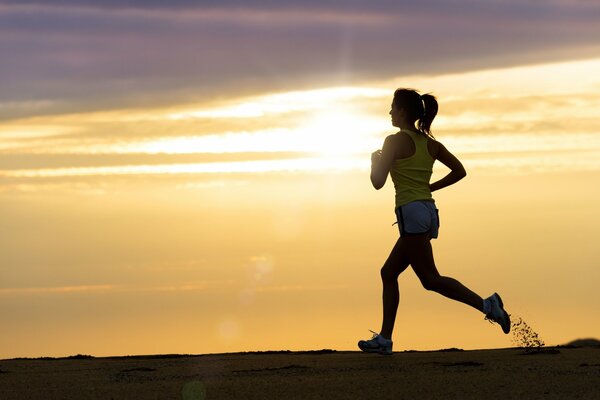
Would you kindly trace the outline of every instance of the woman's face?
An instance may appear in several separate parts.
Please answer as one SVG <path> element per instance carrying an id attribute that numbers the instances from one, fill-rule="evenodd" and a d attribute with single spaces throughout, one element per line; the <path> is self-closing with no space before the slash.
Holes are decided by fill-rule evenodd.
<path id="1" fill-rule="evenodd" d="M 390 112 L 389 113 L 391 117 L 392 122 L 391 120 L 393 126 L 398 127 L 401 120 L 402 120 L 403 116 L 404 113 L 402 109 L 397 109 L 393 103 L 392 103 Z"/>

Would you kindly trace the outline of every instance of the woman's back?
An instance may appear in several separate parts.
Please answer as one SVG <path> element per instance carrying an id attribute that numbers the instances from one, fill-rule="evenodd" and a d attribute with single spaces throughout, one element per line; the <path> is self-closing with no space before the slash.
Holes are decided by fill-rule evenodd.
<path id="1" fill-rule="evenodd" d="M 421 200 L 426 200 L 433 201 L 429 185 L 435 158 L 431 153 L 435 151 L 435 142 L 423 134 L 414 132 L 409 130 L 404 130 L 395 135 L 395 157 L 390 169 L 390 175 L 393 181 L 396 193 L 395 200 L 396 208 L 414 201 Z"/>

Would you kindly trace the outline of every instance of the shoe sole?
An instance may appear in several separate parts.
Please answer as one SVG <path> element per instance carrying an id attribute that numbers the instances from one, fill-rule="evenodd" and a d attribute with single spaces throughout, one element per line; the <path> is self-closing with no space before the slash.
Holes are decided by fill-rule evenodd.
<path id="1" fill-rule="evenodd" d="M 505 318 L 508 322 L 508 330 L 505 331 L 504 327 L 501 326 L 504 333 L 507 334 L 510 332 L 511 324 L 510 318 L 509 314 L 505 311 L 503 306 L 503 302 L 499 294 L 495 293 L 495 295 L 501 308 L 504 313 L 504 316 Z"/>
<path id="2" fill-rule="evenodd" d="M 376 354 L 387 355 L 392 355 L 392 352 L 386 352 L 380 349 L 366 348 L 361 347 L 360 342 L 359 342 L 358 346 L 360 350 L 366 353 Z"/>

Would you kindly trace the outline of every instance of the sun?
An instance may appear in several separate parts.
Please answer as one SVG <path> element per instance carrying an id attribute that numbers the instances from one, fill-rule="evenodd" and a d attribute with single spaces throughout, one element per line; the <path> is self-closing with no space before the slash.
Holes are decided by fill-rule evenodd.
<path id="1" fill-rule="evenodd" d="M 165 124 L 186 124 L 189 128 L 189 133 L 170 136 L 143 138 L 126 142 L 108 143 L 95 151 L 115 153 L 166 154 L 197 154 L 200 165 L 161 167 L 165 172 L 183 169 L 196 172 L 228 172 L 240 170 L 256 171 L 283 170 L 308 170 L 315 171 L 346 166 L 362 165 L 370 153 L 381 147 L 384 134 L 389 130 L 389 119 L 379 114 L 373 114 L 373 104 L 381 95 L 379 90 L 360 88 L 332 88 L 326 89 L 265 95 L 225 104 L 187 109 L 169 110 L 161 114 Z M 196 120 L 199 126 L 210 122 L 213 132 L 193 131 Z M 216 162 L 219 153 L 224 155 L 222 162 Z M 206 154 L 211 154 L 205 162 L 201 161 Z"/>
<path id="2" fill-rule="evenodd" d="M 316 112 L 305 124 L 297 127 L 296 131 L 303 139 L 305 150 L 321 157 L 350 157 L 374 151 L 379 144 L 376 133 L 382 130 L 382 119 L 363 113 L 358 110 L 351 108 L 336 107 Z"/>
<path id="3" fill-rule="evenodd" d="M 314 102 L 323 106 L 306 111 L 306 118 L 298 123 L 286 126 L 269 125 L 269 114 L 259 116 L 267 128 L 248 131 L 226 132 L 217 134 L 184 136 L 156 139 L 134 144 L 136 151 L 147 153 L 189 154 L 194 153 L 265 153 L 288 152 L 307 153 L 320 158 L 330 158 L 351 157 L 372 152 L 381 145 L 381 133 L 386 130 L 386 119 L 363 112 L 358 107 L 336 106 L 315 96 Z"/>

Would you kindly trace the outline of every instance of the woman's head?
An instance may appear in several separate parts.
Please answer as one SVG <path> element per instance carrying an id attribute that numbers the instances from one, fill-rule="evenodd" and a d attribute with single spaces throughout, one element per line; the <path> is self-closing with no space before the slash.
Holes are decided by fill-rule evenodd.
<path id="1" fill-rule="evenodd" d="M 418 121 L 417 128 L 424 134 L 428 136 L 432 136 L 431 131 L 431 124 L 438 111 L 438 104 L 434 96 L 428 94 L 420 95 L 415 90 L 402 88 L 395 91 L 392 104 L 392 108 L 397 111 L 396 118 L 399 118 L 398 115 L 409 123 L 414 124 Z"/>

